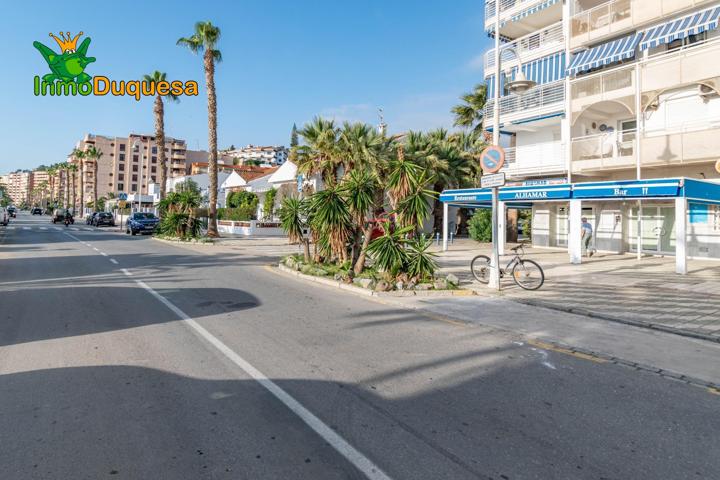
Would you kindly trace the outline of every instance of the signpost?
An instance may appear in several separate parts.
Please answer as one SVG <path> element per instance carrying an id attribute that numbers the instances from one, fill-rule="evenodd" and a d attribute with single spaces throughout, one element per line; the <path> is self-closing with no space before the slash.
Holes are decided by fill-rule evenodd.
<path id="1" fill-rule="evenodd" d="M 497 181 L 502 180 L 501 184 L 504 184 L 505 176 L 501 173 L 502 177 L 495 175 L 489 175 L 491 178 L 488 182 L 492 184 L 492 239 L 491 274 L 489 281 L 489 287 L 500 291 L 499 256 L 499 247 L 498 243 L 499 235 L 499 209 L 498 192 L 500 184 Z M 504 165 L 505 159 L 505 153 L 503 148 L 497 145 L 491 145 L 481 152 L 480 161 L 484 174 L 494 174 L 500 171 Z M 498 122 L 496 120 L 495 127 L 497 129 Z"/>
<path id="2" fill-rule="evenodd" d="M 504 172 L 500 173 L 485 175 L 481 176 L 481 188 L 489 188 L 500 187 L 504 186 L 506 182 L 505 173 Z"/>

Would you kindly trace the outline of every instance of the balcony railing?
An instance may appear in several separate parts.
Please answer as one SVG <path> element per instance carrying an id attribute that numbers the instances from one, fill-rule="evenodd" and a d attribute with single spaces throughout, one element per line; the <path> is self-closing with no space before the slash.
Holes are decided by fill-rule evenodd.
<path id="1" fill-rule="evenodd" d="M 574 48 L 586 42 L 593 42 L 605 37 L 635 28 L 653 21 L 661 19 L 690 8 L 710 3 L 712 0 L 612 0 L 576 14 L 571 18 L 570 35 L 571 48 Z"/>
<path id="2" fill-rule="evenodd" d="M 625 168 L 631 167 L 635 165 L 636 130 L 626 130 L 574 138 L 571 143 L 571 149 L 572 169 L 573 173 L 581 173 L 586 171 Z"/>
<path id="3" fill-rule="evenodd" d="M 559 50 L 564 48 L 564 39 L 562 23 L 560 22 L 545 29 L 520 38 L 510 43 L 501 46 L 501 64 L 504 68 L 508 67 L 510 62 L 517 63 L 520 58 L 525 63 L 531 58 L 536 58 L 548 53 Z M 485 71 L 486 75 L 492 74 L 493 69 L 495 62 L 495 52 L 494 48 L 485 53 Z"/>
<path id="4" fill-rule="evenodd" d="M 642 166 L 668 166 L 707 162 L 715 162 L 720 151 L 720 118 L 715 121 L 702 121 L 673 128 L 666 132 L 648 132 L 642 139 Z"/>
<path id="5" fill-rule="evenodd" d="M 502 17 L 504 12 L 511 10 L 518 11 L 524 10 L 526 8 L 540 3 L 545 0 L 500 0 L 500 12 Z M 486 0 L 485 7 L 485 20 L 487 24 L 490 19 L 494 19 L 496 8 L 496 0 Z"/>
<path id="6" fill-rule="evenodd" d="M 500 116 L 504 116 L 516 114 L 520 114 L 524 117 L 530 116 L 545 108 L 553 105 L 562 104 L 565 97 L 564 81 L 560 81 L 537 86 L 520 95 L 510 95 L 500 98 Z M 487 123 L 493 122 L 494 99 L 490 99 L 486 104 L 484 114 Z"/>
<path id="7" fill-rule="evenodd" d="M 551 175 L 565 172 L 566 168 L 563 142 L 553 141 L 508 148 L 505 149 L 505 165 L 502 170 L 510 177 L 521 177 Z"/>

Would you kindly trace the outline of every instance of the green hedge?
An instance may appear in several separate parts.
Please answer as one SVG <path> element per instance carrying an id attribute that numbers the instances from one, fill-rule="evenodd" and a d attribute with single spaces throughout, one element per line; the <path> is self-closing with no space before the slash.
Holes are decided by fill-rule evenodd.
<path id="1" fill-rule="evenodd" d="M 236 208 L 219 208 L 217 212 L 219 220 L 238 221 L 256 220 L 256 206 L 248 205 L 244 205 Z"/>
<path id="2" fill-rule="evenodd" d="M 492 211 L 489 209 L 476 209 L 474 214 L 468 222 L 468 229 L 471 238 L 479 242 L 492 242 Z"/>

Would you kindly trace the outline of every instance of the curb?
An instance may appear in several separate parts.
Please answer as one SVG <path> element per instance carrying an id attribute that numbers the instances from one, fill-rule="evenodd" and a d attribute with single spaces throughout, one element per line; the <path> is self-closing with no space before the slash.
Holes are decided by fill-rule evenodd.
<path id="1" fill-rule="evenodd" d="M 359 295 L 384 298 L 411 297 L 436 297 L 467 296 L 476 295 L 472 290 L 453 290 L 431 291 L 420 291 L 408 290 L 389 292 L 377 292 L 334 280 L 308 275 L 307 275 L 280 264 L 276 266 L 269 266 L 273 269 L 277 268 L 279 272 L 307 281 L 337 288 L 355 293 Z"/>
<path id="2" fill-rule="evenodd" d="M 187 241 L 183 241 L 169 240 L 160 238 L 153 236 L 150 237 L 155 241 L 161 242 L 174 245 L 188 245 L 186 246 L 195 245 L 203 245 L 215 246 L 214 242 L 205 242 Z"/>
<path id="3" fill-rule="evenodd" d="M 582 308 L 566 307 L 546 303 L 540 300 L 515 298 L 511 297 L 503 297 L 518 303 L 538 307 L 546 308 L 552 310 L 595 318 L 599 319 L 652 330 L 660 331 L 677 335 L 716 343 L 720 343 L 720 338 L 711 335 L 679 329 L 660 324 L 639 321 L 593 312 Z"/>

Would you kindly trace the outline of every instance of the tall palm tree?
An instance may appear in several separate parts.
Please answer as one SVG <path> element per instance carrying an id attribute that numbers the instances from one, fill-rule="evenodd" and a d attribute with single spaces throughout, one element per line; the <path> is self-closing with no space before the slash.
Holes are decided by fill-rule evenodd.
<path id="1" fill-rule="evenodd" d="M 217 226 L 217 195 L 218 185 L 217 178 L 218 174 L 217 161 L 217 103 L 215 85 L 215 63 L 222 62 L 222 54 L 216 47 L 221 35 L 220 29 L 208 21 L 206 22 L 196 22 L 193 34 L 189 37 L 182 37 L 177 40 L 177 45 L 184 46 L 194 53 L 203 55 L 203 62 L 206 82 L 208 109 L 208 131 L 209 139 L 208 144 L 209 152 L 208 167 L 209 173 L 210 205 L 209 214 L 208 237 L 219 237 Z"/>
<path id="2" fill-rule="evenodd" d="M 297 163 L 299 173 L 310 176 L 320 173 L 325 183 L 336 183 L 339 164 L 342 163 L 338 145 L 338 137 L 340 133 L 333 120 L 326 120 L 320 117 L 316 117 L 309 123 L 304 126 L 299 133 L 304 138 L 304 144 L 294 148 L 294 159 Z"/>
<path id="3" fill-rule="evenodd" d="M 164 199 L 166 194 L 167 172 L 167 162 L 165 150 L 164 113 L 164 106 L 163 97 L 173 102 L 179 102 L 179 97 L 170 92 L 163 96 L 156 89 L 156 93 L 153 110 L 155 121 L 155 134 L 158 151 L 158 158 L 160 169 L 159 181 L 160 185 L 160 200 Z M 149 75 L 144 75 L 143 79 L 148 83 L 156 85 L 162 81 L 166 81 L 166 72 L 155 71 Z"/>
<path id="4" fill-rule="evenodd" d="M 57 169 L 56 165 L 50 165 L 46 170 L 48 174 L 49 184 L 50 198 L 50 202 L 53 203 L 54 208 L 55 196 L 55 191 L 56 179 Z"/>
<path id="5" fill-rule="evenodd" d="M 95 147 L 96 146 L 92 145 L 85 150 L 84 158 L 90 161 L 93 166 L 93 174 L 92 197 L 92 201 L 93 209 L 97 209 L 97 188 L 98 174 L 99 162 L 102 156 L 103 156 L 103 152 Z"/>
<path id="6" fill-rule="evenodd" d="M 76 209 L 76 179 L 78 168 L 78 166 L 74 163 L 67 162 L 67 166 L 68 165 L 67 169 L 70 176 L 69 180 L 70 190 L 70 197 L 71 199 L 70 204 L 73 210 L 76 212 L 75 207 Z"/>
<path id="7" fill-rule="evenodd" d="M 481 133 L 483 129 L 482 123 L 484 115 L 484 108 L 487 101 L 487 87 L 483 84 L 477 84 L 474 88 L 472 92 L 466 93 L 461 96 L 462 103 L 453 107 L 451 110 L 455 117 L 454 122 L 455 126 L 460 126 L 478 133 Z"/>
<path id="8" fill-rule="evenodd" d="M 82 215 L 84 211 L 84 203 L 85 199 L 84 190 L 85 171 L 84 167 L 85 159 L 86 155 L 84 151 L 76 148 L 72 151 L 71 156 L 77 160 L 77 165 L 79 173 L 79 189 L 78 187 L 79 195 L 79 200 L 78 211 Z"/>

